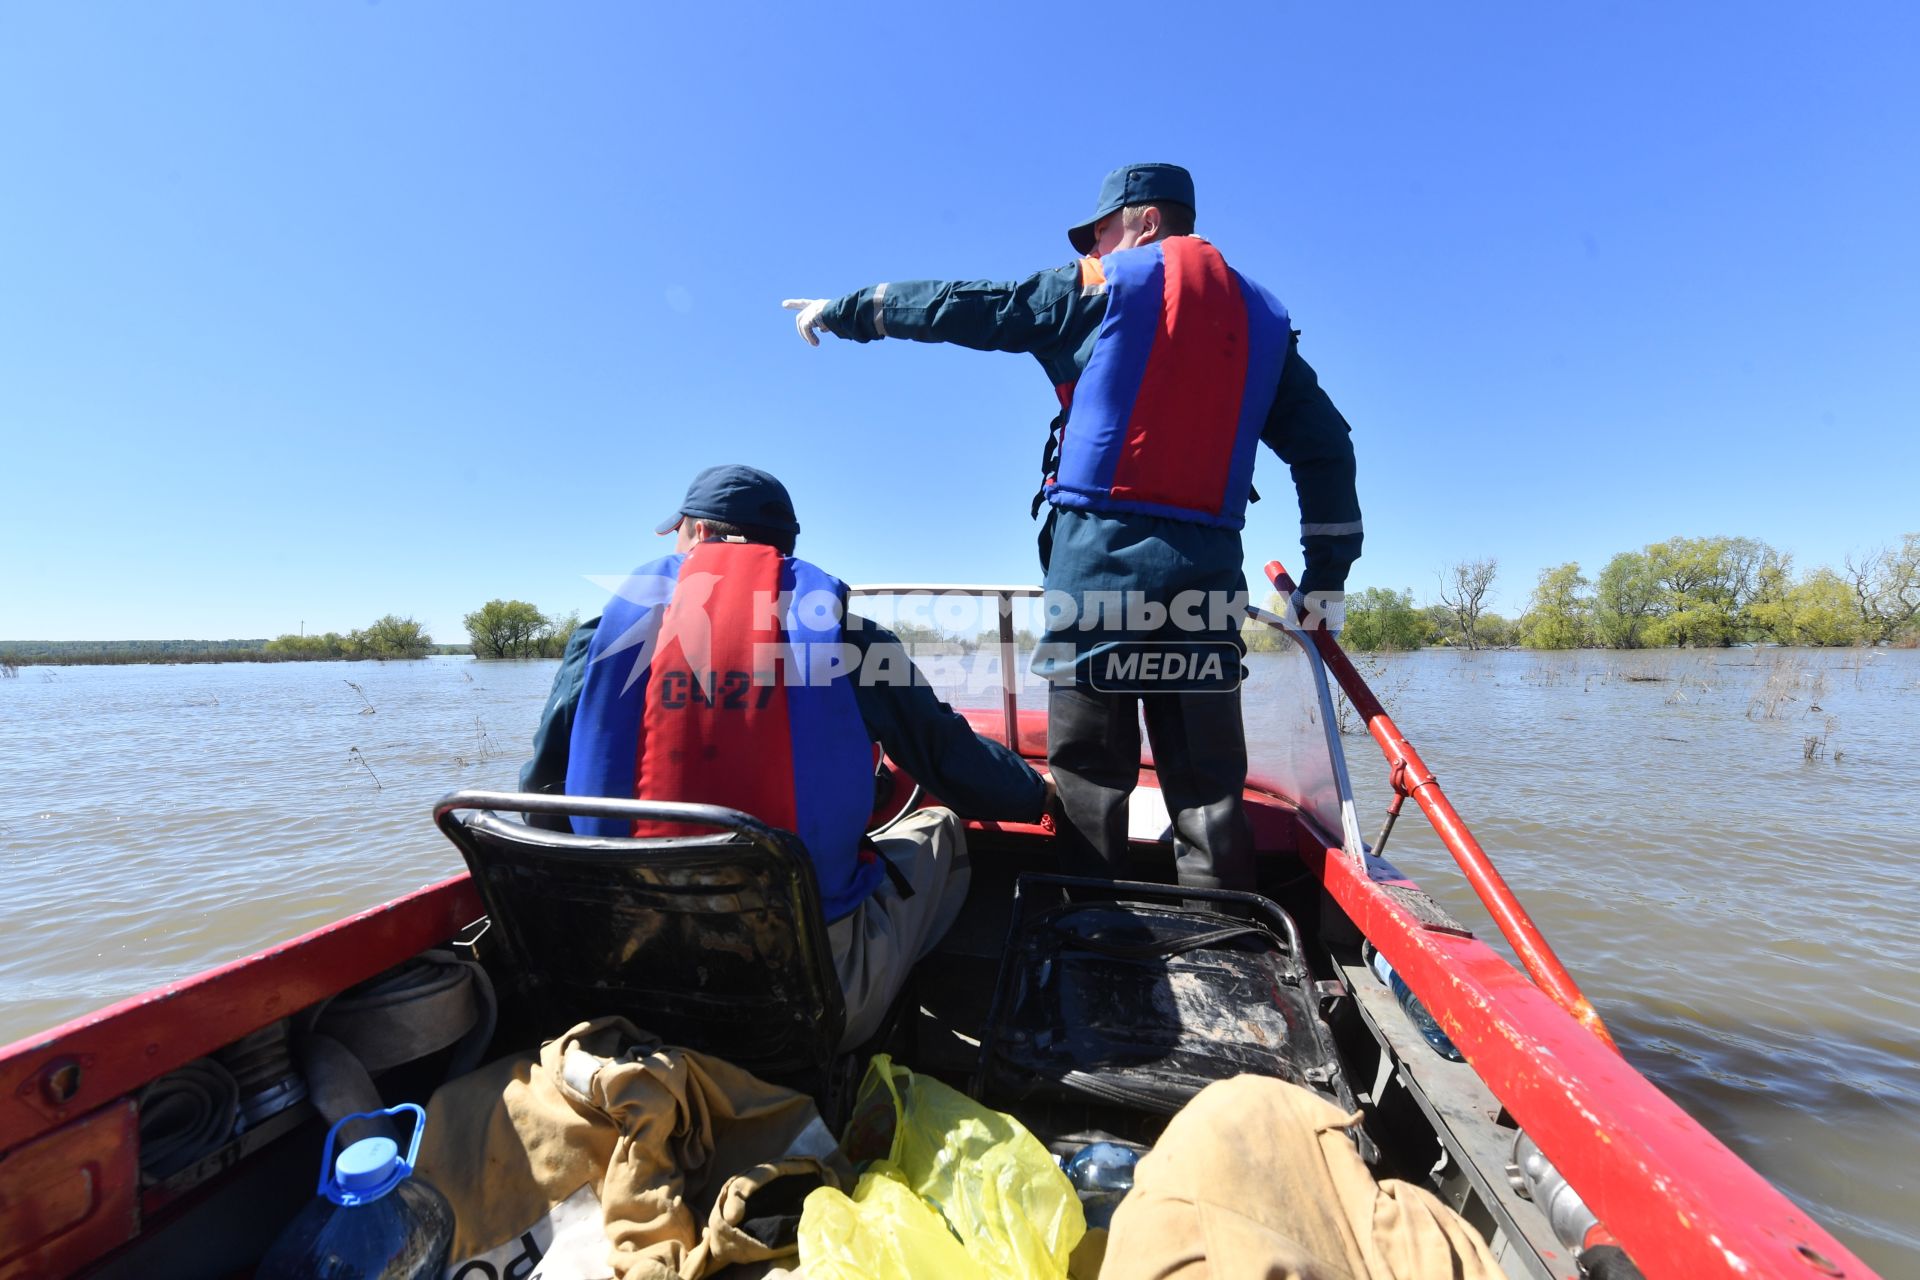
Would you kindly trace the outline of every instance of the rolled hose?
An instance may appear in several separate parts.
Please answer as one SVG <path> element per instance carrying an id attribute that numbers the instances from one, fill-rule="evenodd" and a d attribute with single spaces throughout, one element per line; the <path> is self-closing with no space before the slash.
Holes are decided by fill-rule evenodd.
<path id="1" fill-rule="evenodd" d="M 331 1124 L 354 1113 L 377 1111 L 382 1103 L 371 1075 L 453 1046 L 446 1078 L 461 1076 L 478 1065 L 493 1037 L 498 1005 L 485 969 L 445 951 L 427 951 L 308 1011 L 302 1018 L 309 1030 L 301 1040 L 301 1065 L 314 1105 Z"/>
<path id="2" fill-rule="evenodd" d="M 222 1147 L 236 1132 L 239 1115 L 239 1089 L 232 1074 L 209 1057 L 193 1061 L 147 1084 L 136 1096 L 139 1118 L 139 1164 L 143 1181 L 158 1181 L 172 1176 Z"/>

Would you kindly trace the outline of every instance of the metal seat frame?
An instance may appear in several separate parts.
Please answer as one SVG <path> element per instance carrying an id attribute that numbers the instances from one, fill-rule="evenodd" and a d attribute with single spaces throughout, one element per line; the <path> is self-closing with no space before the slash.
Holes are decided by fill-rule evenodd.
<path id="1" fill-rule="evenodd" d="M 767 1079 L 811 1093 L 825 1104 L 835 1090 L 835 1059 L 846 1016 L 811 860 L 800 838 L 735 810 L 714 805 L 477 791 L 454 792 L 435 805 L 435 822 L 466 860 L 490 920 L 487 948 L 498 956 L 496 980 L 543 1039 L 585 1019 L 617 1013 L 670 1043 L 714 1054 Z M 602 837 L 538 828 L 502 815 L 507 813 L 680 823 L 707 833 L 661 837 Z"/>

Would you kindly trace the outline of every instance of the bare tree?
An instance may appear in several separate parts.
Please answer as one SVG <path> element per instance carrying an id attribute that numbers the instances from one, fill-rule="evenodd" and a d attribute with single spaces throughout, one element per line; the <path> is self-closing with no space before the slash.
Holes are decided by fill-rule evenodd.
<path id="1" fill-rule="evenodd" d="M 1858 560 L 1850 555 L 1845 559 L 1846 576 L 1853 589 L 1858 609 L 1870 643 L 1885 643 L 1920 614 L 1920 533 L 1905 534 L 1900 548 L 1882 547 Z"/>
<path id="2" fill-rule="evenodd" d="M 1476 624 L 1484 609 L 1484 600 L 1497 574 L 1497 559 L 1488 559 L 1455 563 L 1441 574 L 1440 599 L 1458 624 L 1462 636 L 1469 650 L 1480 648 Z"/>

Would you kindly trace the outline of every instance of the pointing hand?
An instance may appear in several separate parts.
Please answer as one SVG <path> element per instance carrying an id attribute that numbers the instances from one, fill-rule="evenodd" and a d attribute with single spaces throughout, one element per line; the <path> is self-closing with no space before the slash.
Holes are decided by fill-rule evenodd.
<path id="1" fill-rule="evenodd" d="M 784 308 L 796 311 L 795 326 L 800 337 L 812 346 L 819 346 L 818 333 L 822 331 L 831 332 L 825 328 L 821 318 L 829 299 L 786 299 L 782 304 Z"/>

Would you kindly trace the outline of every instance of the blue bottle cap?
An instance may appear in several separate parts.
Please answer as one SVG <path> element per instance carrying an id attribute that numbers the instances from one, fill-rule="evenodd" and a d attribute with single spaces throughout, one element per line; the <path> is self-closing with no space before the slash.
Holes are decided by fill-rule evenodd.
<path id="1" fill-rule="evenodd" d="M 418 1156 L 425 1117 L 424 1109 L 410 1102 L 393 1108 L 343 1117 L 330 1128 L 324 1145 L 318 1193 L 335 1204 L 350 1208 L 379 1199 L 411 1175 Z M 411 1115 L 415 1123 L 406 1157 L 402 1157 L 394 1140 L 384 1137 L 369 1137 L 350 1144 L 334 1159 L 335 1142 L 342 1128 L 350 1121 Z"/>
<path id="2" fill-rule="evenodd" d="M 391 1188 L 380 1185 L 389 1179 L 401 1163 L 397 1143 L 385 1137 L 370 1137 L 351 1144 L 338 1157 L 335 1167 L 336 1183 L 344 1190 L 362 1198 L 372 1198 Z"/>

